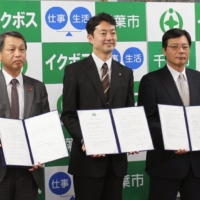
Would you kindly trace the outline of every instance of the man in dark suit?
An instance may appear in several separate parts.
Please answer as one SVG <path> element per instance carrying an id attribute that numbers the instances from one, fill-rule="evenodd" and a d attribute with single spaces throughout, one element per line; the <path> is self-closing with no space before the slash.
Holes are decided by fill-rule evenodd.
<path id="1" fill-rule="evenodd" d="M 176 105 L 181 106 L 186 105 L 200 105 L 200 72 L 186 68 L 186 64 L 189 58 L 191 43 L 191 37 L 187 31 L 178 29 L 170 29 L 162 36 L 162 47 L 167 63 L 163 68 L 145 75 L 140 82 L 139 91 L 138 105 L 143 105 L 145 109 L 155 149 L 156 150 L 147 152 L 146 169 L 147 172 L 150 177 L 150 183 L 149 200 L 175 200 L 179 190 L 181 196 L 181 200 L 196 200 L 200 199 L 200 152 L 188 152 L 184 149 L 180 149 L 176 151 L 168 151 L 164 150 L 161 128 L 157 104 Z M 183 83 L 186 90 L 185 99 L 183 96 L 183 91 L 179 81 L 180 75 L 183 75 Z"/>
<path id="2" fill-rule="evenodd" d="M 0 58 L 2 65 L 2 70 L 0 70 L 0 117 L 5 118 L 13 118 L 24 119 L 45 113 L 49 111 L 49 106 L 46 89 L 44 84 L 39 81 L 32 78 L 26 76 L 21 73 L 21 69 L 24 65 L 26 61 L 26 53 L 27 45 L 24 37 L 20 33 L 12 31 L 4 33 L 0 35 Z M 2 159 L 0 159 L 0 200 L 37 200 L 38 188 L 43 188 L 43 178 L 42 165 L 38 162 L 38 166 L 34 166 L 29 169 L 25 168 L 9 167 L 3 167 L 2 163 Z M 17 82 L 16 86 L 18 99 L 18 112 L 17 110 L 18 116 L 16 117 L 12 117 L 12 86 L 11 82 L 13 79 Z"/>
<path id="3" fill-rule="evenodd" d="M 63 101 L 63 107 L 62 120 L 66 128 L 73 139 L 71 155 L 69 166 L 69 173 L 73 175 L 76 200 L 122 200 L 123 177 L 127 174 L 127 154 L 106 155 L 98 154 L 100 155 L 86 156 L 85 152 L 85 147 L 83 141 L 77 114 L 77 110 L 117 108 L 134 106 L 133 91 L 133 74 L 132 70 L 120 64 L 112 59 L 112 51 L 115 47 L 117 38 L 116 31 L 116 23 L 113 17 L 105 13 L 100 13 L 100 14 L 91 18 L 87 23 L 86 28 L 88 35 L 87 37 L 93 48 L 93 53 L 87 58 L 81 61 L 66 66 L 64 78 Z M 108 68 L 108 72 L 103 75 L 104 72 L 101 66 L 106 64 Z M 109 80 L 105 84 L 109 83 L 109 86 L 105 89 L 103 80 L 109 77 Z"/>

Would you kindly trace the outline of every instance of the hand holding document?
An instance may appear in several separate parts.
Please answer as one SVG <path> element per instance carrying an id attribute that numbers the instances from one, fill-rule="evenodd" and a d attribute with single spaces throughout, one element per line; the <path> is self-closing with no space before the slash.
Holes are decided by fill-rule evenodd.
<path id="1" fill-rule="evenodd" d="M 38 165 L 38 162 L 44 163 L 58 159 L 69 156 L 68 154 L 64 137 L 58 112 L 56 110 L 51 112 L 34 117 L 24 120 L 18 120 L 12 119 L 0 118 L 0 128 L 1 140 L 3 151 L 3 156 L 5 161 L 5 165 L 27 166 Z"/>
<path id="2" fill-rule="evenodd" d="M 82 132 L 87 155 L 115 154 L 128 152 L 132 152 L 144 150 L 149 150 L 153 149 L 153 146 L 144 111 L 143 107 L 130 107 L 128 108 L 110 109 L 98 110 L 84 110 L 78 111 L 78 115 Z"/>
<path id="3" fill-rule="evenodd" d="M 180 150 L 192 151 L 196 151 L 200 150 L 200 106 L 189 106 L 185 107 L 181 106 L 159 105 L 158 105 L 160 117 L 162 131 L 164 143 L 164 146 L 166 150 L 177 150 L 182 151 Z"/>

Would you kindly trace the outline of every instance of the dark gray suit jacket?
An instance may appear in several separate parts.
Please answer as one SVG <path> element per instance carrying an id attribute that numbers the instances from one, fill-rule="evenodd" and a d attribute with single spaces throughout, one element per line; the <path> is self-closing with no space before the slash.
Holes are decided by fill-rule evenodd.
<path id="1" fill-rule="evenodd" d="M 106 105 L 106 100 L 103 91 L 103 87 L 94 61 L 91 55 L 85 59 L 67 66 L 66 65 L 64 78 L 63 101 L 63 105 L 62 120 L 66 128 L 73 139 L 71 155 L 69 167 L 69 173 L 79 176 L 96 177 L 100 177 L 104 175 L 106 171 L 109 156 L 99 158 L 94 158 L 85 155 L 81 148 L 81 144 L 82 136 L 78 119 L 77 114 L 77 110 L 101 109 L 112 108 L 118 108 L 134 106 L 133 89 L 133 74 L 132 70 L 113 60 L 111 68 L 112 71 L 109 98 L 109 105 L 110 106 Z M 127 171 L 127 158 L 126 154 L 118 154 L 110 156 L 111 157 L 115 174 L 120 177 L 126 175 Z"/>
<path id="2" fill-rule="evenodd" d="M 183 104 L 176 85 L 172 76 L 170 72 L 166 65 L 165 67 L 156 71 L 150 73 L 142 77 L 139 88 L 138 105 L 144 106 L 148 121 L 155 149 L 154 151 L 150 151 L 147 153 L 146 166 L 146 170 L 149 175 L 162 178 L 180 179 L 186 176 L 188 172 L 190 167 L 196 177 L 200 177 L 200 152 L 189 152 L 185 154 L 181 155 L 177 155 L 172 151 L 168 151 L 164 150 L 161 128 L 157 104 L 176 105 L 183 106 Z M 194 70 L 186 69 L 186 73 L 188 81 L 190 94 L 190 105 L 200 105 L 200 72 Z"/>
<path id="3" fill-rule="evenodd" d="M 47 96 L 47 92 L 44 84 L 41 82 L 32 78 L 23 75 L 24 93 L 24 119 L 42 114 L 47 112 L 50 110 Z M 0 71 L 0 117 L 5 118 L 10 118 L 10 106 L 5 79 L 3 74 L 1 70 Z M 44 183 L 43 178 L 42 168 L 37 170 L 34 170 L 32 173 L 37 184 L 39 188 L 42 188 Z M 2 181 L 6 173 L 7 168 L 2 166 L 2 161 L 0 158 L 0 182 Z M 32 90 L 31 91 L 27 88 L 31 88 Z"/>

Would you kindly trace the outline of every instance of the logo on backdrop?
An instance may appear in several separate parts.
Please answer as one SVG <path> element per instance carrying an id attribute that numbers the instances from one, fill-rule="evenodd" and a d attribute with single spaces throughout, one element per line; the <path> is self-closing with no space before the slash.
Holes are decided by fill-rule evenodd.
<path id="1" fill-rule="evenodd" d="M 47 24 L 50 28 L 56 30 L 56 31 L 60 31 L 68 24 L 66 23 L 70 23 L 74 29 L 75 30 L 62 30 L 62 32 L 65 32 L 66 36 L 72 36 L 73 32 L 80 32 L 85 29 L 86 24 L 87 22 L 91 17 L 92 16 L 90 12 L 87 8 L 82 7 L 78 7 L 72 10 L 68 17 L 68 15 L 64 9 L 60 7 L 52 7 L 46 12 L 45 19 Z"/>
<path id="2" fill-rule="evenodd" d="M 144 60 L 144 56 L 142 51 L 138 48 L 134 47 L 129 47 L 131 48 L 126 49 L 123 55 L 123 59 L 124 65 L 130 68 L 131 69 L 137 69 L 142 66 Z M 121 56 L 118 50 L 114 49 L 112 52 L 112 58 L 117 61 L 120 62 L 121 62 Z"/>
<path id="3" fill-rule="evenodd" d="M 44 171 L 45 173 L 45 195 L 46 199 L 57 200 L 75 200 L 74 188 L 73 183 L 73 176 L 67 173 L 68 167 L 69 166 L 56 166 L 52 167 L 45 167 Z"/>
<path id="4" fill-rule="evenodd" d="M 131 69 L 137 69 L 141 66 L 142 66 L 144 60 L 144 56 L 142 51 L 138 48 L 134 47 L 131 47 L 129 48 L 124 52 L 123 57 L 123 61 L 125 65 L 126 66 L 130 68 Z"/>
<path id="5" fill-rule="evenodd" d="M 28 68 L 28 62 L 26 60 L 26 62 L 22 69 L 22 73 L 25 74 Z M 2 69 L 2 64 L 0 60 L 0 69 Z"/>
<path id="6" fill-rule="evenodd" d="M 53 174 L 49 180 L 49 187 L 52 192 L 53 193 L 60 196 L 64 195 L 66 198 L 67 196 L 63 194 L 65 194 L 69 191 L 72 185 L 71 179 L 69 175 L 63 172 L 58 172 L 54 174 Z M 70 195 L 70 199 L 68 200 L 75 200 L 75 197 Z"/>
<path id="7" fill-rule="evenodd" d="M 121 62 L 121 56 L 118 50 L 114 49 L 112 52 L 112 58 L 117 61 L 120 62 Z"/>
<path id="8" fill-rule="evenodd" d="M 160 27 L 163 33 L 170 29 L 174 28 L 178 28 L 182 29 L 183 27 L 183 20 L 180 14 L 176 11 L 171 8 L 169 10 L 163 13 L 160 19 Z"/>

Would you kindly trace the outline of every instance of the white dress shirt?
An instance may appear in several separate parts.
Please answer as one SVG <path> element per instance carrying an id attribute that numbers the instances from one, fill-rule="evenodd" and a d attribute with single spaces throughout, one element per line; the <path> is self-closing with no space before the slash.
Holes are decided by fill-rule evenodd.
<path id="1" fill-rule="evenodd" d="M 97 67 L 97 68 L 99 75 L 101 81 L 102 73 L 102 67 L 104 63 L 106 63 L 108 67 L 109 82 L 111 82 L 111 70 L 112 56 L 105 62 L 103 61 L 93 53 L 92 52 L 92 56 Z"/>
<path id="2" fill-rule="evenodd" d="M 179 72 L 175 70 L 167 64 L 167 66 L 174 80 L 176 85 L 179 92 L 180 94 L 180 90 L 178 82 L 178 78 L 180 74 L 180 72 Z M 184 77 L 184 81 L 185 81 L 189 91 L 189 87 L 186 74 L 185 67 L 184 69 L 181 73 L 182 73 Z"/>

